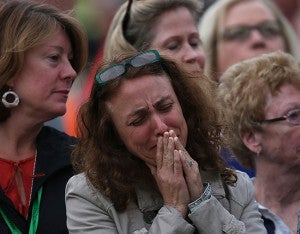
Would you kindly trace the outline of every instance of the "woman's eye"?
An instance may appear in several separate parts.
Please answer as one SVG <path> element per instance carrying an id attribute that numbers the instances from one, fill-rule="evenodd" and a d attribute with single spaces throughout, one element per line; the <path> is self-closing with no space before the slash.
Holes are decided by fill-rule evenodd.
<path id="1" fill-rule="evenodd" d="M 172 109 L 173 105 L 173 103 L 169 103 L 169 104 L 162 105 L 158 107 L 159 110 L 163 112 L 166 112 Z"/>
<path id="2" fill-rule="evenodd" d="M 190 42 L 190 45 L 193 47 L 197 47 L 201 44 L 200 39 L 196 38 L 194 40 L 193 38 Z"/>
<path id="3" fill-rule="evenodd" d="M 295 111 L 297 110 L 294 111 L 288 114 L 288 118 L 292 121 L 298 120 L 300 117 L 300 110 Z"/>
<path id="4" fill-rule="evenodd" d="M 145 121 L 145 117 L 140 117 L 136 119 L 129 123 L 131 124 L 128 125 L 133 126 L 139 126 Z"/>
<path id="5" fill-rule="evenodd" d="M 166 48 L 169 50 L 175 50 L 179 47 L 179 43 L 175 42 L 171 42 L 173 43 L 169 43 Z"/>
<path id="6" fill-rule="evenodd" d="M 68 55 L 68 60 L 71 61 L 75 60 L 74 59 L 74 55 L 73 54 L 69 56 Z"/>
<path id="7" fill-rule="evenodd" d="M 50 54 L 49 59 L 53 61 L 58 61 L 59 59 L 59 55 L 51 55 Z"/>

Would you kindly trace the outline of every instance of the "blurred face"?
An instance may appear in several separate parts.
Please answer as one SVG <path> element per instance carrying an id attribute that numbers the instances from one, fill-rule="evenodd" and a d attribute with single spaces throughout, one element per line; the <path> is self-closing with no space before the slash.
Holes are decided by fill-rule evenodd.
<path id="1" fill-rule="evenodd" d="M 192 71 L 202 71 L 204 66 L 205 58 L 204 51 L 201 42 L 199 38 L 199 33 L 196 27 L 195 22 L 191 14 L 187 9 L 183 7 L 179 7 L 179 8 L 166 12 L 160 16 L 158 23 L 154 27 L 153 32 L 154 36 L 153 40 L 150 44 L 150 48 L 154 48 L 159 50 L 163 54 L 169 55 L 170 56 L 179 62 L 183 63 L 186 68 Z"/>
<path id="2" fill-rule="evenodd" d="M 72 58 L 72 48 L 68 36 L 62 29 L 58 29 L 48 40 L 38 45 L 37 45 L 25 52 L 25 59 L 24 66 L 13 81 L 13 90 L 20 96 L 20 104 L 18 108 L 22 108 L 22 112 L 29 115 L 37 118 L 42 121 L 45 121 L 58 116 L 63 115 L 66 111 L 66 103 L 70 89 L 76 76 L 77 75 L 70 62 Z"/>
<path id="3" fill-rule="evenodd" d="M 280 33 L 273 33 L 280 28 L 276 22 L 274 17 L 267 7 L 260 1 L 242 1 L 229 8 L 223 22 L 220 27 L 221 27 L 217 45 L 217 71 L 219 76 L 230 66 L 245 59 L 257 56 L 261 54 L 280 50 L 284 51 L 285 47 L 283 38 Z M 244 27 L 252 27 L 257 25 L 256 29 L 252 29 L 248 35 L 243 32 Z M 258 28 L 264 31 L 262 34 Z"/>
<path id="4" fill-rule="evenodd" d="M 115 125 L 117 132 L 129 151 L 134 155 L 145 161 L 148 164 L 156 166 L 156 152 L 157 138 L 167 131 L 173 130 L 179 138 L 182 144 L 185 146 L 188 132 L 186 122 L 183 116 L 181 108 L 174 91 L 167 77 L 163 76 L 144 75 L 130 80 L 124 80 L 115 96 L 111 100 L 107 102 L 108 107 L 111 113 L 112 119 Z"/>
<path id="5" fill-rule="evenodd" d="M 294 125 L 285 120 L 280 121 L 269 123 L 264 124 L 264 129 L 262 133 L 260 133 L 260 141 L 262 148 L 262 152 L 265 156 L 266 160 L 268 160 L 273 164 L 277 164 L 281 167 L 285 167 L 290 170 L 294 169 L 299 171 L 300 163 L 300 125 Z M 271 119 L 287 115 L 295 110 L 300 108 L 300 87 L 295 88 L 295 87 L 289 84 L 284 84 L 281 88 L 279 93 L 274 96 L 269 95 L 269 96 L 265 112 L 265 119 Z M 294 119 L 299 119 L 298 114 L 293 114 Z"/>

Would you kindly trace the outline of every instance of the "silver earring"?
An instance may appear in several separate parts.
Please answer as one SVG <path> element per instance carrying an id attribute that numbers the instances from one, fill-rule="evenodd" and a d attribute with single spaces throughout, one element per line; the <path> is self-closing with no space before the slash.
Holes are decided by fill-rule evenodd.
<path id="1" fill-rule="evenodd" d="M 5 92 L 2 97 L 2 101 L 3 105 L 7 108 L 12 108 L 18 106 L 19 102 L 19 98 L 17 94 L 14 91 L 10 90 L 6 92 Z"/>
<path id="2" fill-rule="evenodd" d="M 259 150 L 256 152 L 256 156 L 259 157 L 260 157 L 261 150 Z"/>

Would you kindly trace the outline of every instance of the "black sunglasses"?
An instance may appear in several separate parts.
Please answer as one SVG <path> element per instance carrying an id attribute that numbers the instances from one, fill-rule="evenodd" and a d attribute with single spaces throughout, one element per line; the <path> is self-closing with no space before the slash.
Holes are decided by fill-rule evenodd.
<path id="1" fill-rule="evenodd" d="M 250 35 L 253 30 L 257 30 L 264 38 L 272 38 L 281 35 L 282 33 L 281 27 L 277 21 L 268 21 L 252 26 L 241 25 L 225 28 L 221 35 L 222 39 L 226 41 L 243 41 L 249 38 Z"/>

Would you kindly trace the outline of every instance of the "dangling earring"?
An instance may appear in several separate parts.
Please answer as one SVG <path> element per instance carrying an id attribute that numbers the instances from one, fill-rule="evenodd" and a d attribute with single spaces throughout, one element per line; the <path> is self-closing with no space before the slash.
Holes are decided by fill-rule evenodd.
<path id="1" fill-rule="evenodd" d="M 9 90 L 5 92 L 2 97 L 2 101 L 3 105 L 7 108 L 12 108 L 18 106 L 19 102 L 19 98 L 17 94 L 13 91 L 11 90 Z"/>
<path id="2" fill-rule="evenodd" d="M 256 152 L 256 156 L 259 157 L 260 157 L 261 149 L 260 149 Z"/>

